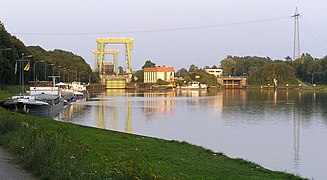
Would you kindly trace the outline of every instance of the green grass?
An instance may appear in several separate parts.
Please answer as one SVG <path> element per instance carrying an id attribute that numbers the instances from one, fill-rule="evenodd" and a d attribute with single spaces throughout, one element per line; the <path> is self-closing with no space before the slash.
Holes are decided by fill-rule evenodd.
<path id="1" fill-rule="evenodd" d="M 7 91 L 0 90 L 0 101 L 4 100 L 10 97 L 12 94 L 7 92 Z"/>
<path id="2" fill-rule="evenodd" d="M 14 94 L 16 95 L 20 93 L 20 88 L 22 88 L 18 85 L 0 85 L 0 90 L 3 90 L 2 94 L 4 92 L 10 92 L 10 94 Z M 27 89 L 30 87 L 27 85 L 25 85 L 25 89 Z"/>
<path id="3" fill-rule="evenodd" d="M 8 86 L 0 85 L 0 101 L 2 101 L 16 94 L 19 94 L 19 86 L 15 85 Z"/>
<path id="4" fill-rule="evenodd" d="M 42 179 L 301 179 L 289 173 L 276 172 L 265 169 L 258 165 L 241 159 L 231 159 L 220 153 L 216 153 L 198 146 L 192 145 L 185 142 L 170 141 L 116 132 L 106 130 L 87 127 L 36 117 L 11 112 L 0 108 L 0 145 L 17 154 L 24 167 L 35 174 Z"/>

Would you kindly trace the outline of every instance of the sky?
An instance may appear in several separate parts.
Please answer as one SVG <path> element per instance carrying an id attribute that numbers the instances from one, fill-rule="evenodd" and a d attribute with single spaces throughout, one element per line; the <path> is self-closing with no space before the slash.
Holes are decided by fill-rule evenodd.
<path id="1" fill-rule="evenodd" d="M 236 56 L 258 56 L 284 60 L 286 56 L 293 57 L 293 43 L 294 21 L 291 17 L 295 12 L 296 6 L 301 14 L 300 23 L 300 45 L 301 53 L 309 53 L 314 57 L 321 58 L 327 55 L 327 16 L 323 7 L 327 7 L 327 1 L 323 0 L 310 1 L 306 0 L 176 0 L 94 0 L 90 1 L 80 0 L 7 0 L 0 2 L 0 19 L 4 24 L 7 30 L 24 42 L 27 46 L 38 45 L 47 50 L 60 49 L 72 52 L 83 57 L 87 63 L 94 67 L 94 56 L 91 51 L 97 48 L 96 38 L 122 37 L 127 38 L 134 38 L 134 47 L 131 53 L 132 65 L 132 70 L 140 70 L 146 60 L 150 60 L 158 65 L 173 66 L 176 70 L 183 67 L 188 69 L 192 63 L 199 67 L 220 65 L 220 61 L 229 55 Z M 118 49 L 122 52 L 118 55 L 119 65 L 126 66 L 124 50 L 124 45 L 108 45 L 105 49 Z M 112 55 L 105 55 L 105 61 L 112 61 Z"/>

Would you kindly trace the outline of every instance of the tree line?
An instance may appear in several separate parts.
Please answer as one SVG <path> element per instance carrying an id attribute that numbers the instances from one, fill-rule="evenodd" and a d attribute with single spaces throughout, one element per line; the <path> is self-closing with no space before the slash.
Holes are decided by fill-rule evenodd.
<path id="1" fill-rule="evenodd" d="M 311 55 L 306 53 L 307 54 L 302 54 L 300 58 L 292 61 L 290 57 L 285 57 L 285 60 L 273 60 L 268 57 L 264 57 L 248 56 L 245 57 L 229 56 L 222 60 L 220 66 L 224 71 L 224 75 L 244 76 L 248 77 L 248 84 L 265 84 L 272 83 L 273 79 L 277 79 L 279 84 L 298 84 L 297 78 L 305 82 L 312 84 L 327 84 L 327 56 L 321 59 L 317 58 L 313 58 Z"/>
<path id="2" fill-rule="evenodd" d="M 224 70 L 222 76 L 240 76 L 247 77 L 248 84 L 253 85 L 261 85 L 272 84 L 275 78 L 277 80 L 279 85 L 292 84 L 298 84 L 298 79 L 299 79 L 309 84 L 327 84 L 327 55 L 323 58 L 313 58 L 310 54 L 302 54 L 300 58 L 293 61 L 289 56 L 282 60 L 273 60 L 268 57 L 246 56 L 245 57 L 233 56 L 228 56 L 220 61 L 220 68 Z M 211 68 L 213 69 L 218 68 L 214 65 L 211 67 L 207 66 L 200 68 L 192 63 L 187 70 L 187 68 L 181 68 L 175 72 L 175 76 L 183 81 L 176 81 L 179 83 L 193 81 L 198 81 L 212 85 L 216 85 L 215 77 L 205 73 L 205 69 Z M 147 61 L 143 67 L 155 66 L 155 62 Z M 138 74 L 143 73 L 142 69 Z M 200 79 L 196 79 L 195 77 L 201 77 Z"/>
<path id="3" fill-rule="evenodd" d="M 87 83 L 90 79 L 96 82 L 97 76 L 92 71 L 90 67 L 83 58 L 70 52 L 56 49 L 52 51 L 47 51 L 43 49 L 39 46 L 25 46 L 23 42 L 16 37 L 11 35 L 6 29 L 3 23 L 2 24 L 0 20 L 0 84 L 18 84 L 20 80 L 20 69 L 23 68 L 27 65 L 27 61 L 29 61 L 30 67 L 28 73 L 24 73 L 24 80 L 26 84 L 29 81 L 33 81 L 36 76 L 38 80 L 44 81 L 45 80 L 49 80 L 48 76 L 53 75 L 53 73 L 58 76 L 61 72 L 61 78 L 63 78 L 67 81 L 80 80 Z M 20 60 L 25 57 L 25 59 L 21 64 Z M 31 58 L 26 58 L 29 56 Z"/>
<path id="4" fill-rule="evenodd" d="M 245 57 L 232 56 L 228 56 L 222 60 L 220 66 L 224 71 L 223 75 L 228 76 L 246 76 L 248 79 L 248 84 L 257 84 L 259 85 L 272 83 L 274 79 L 278 79 L 278 84 L 293 84 L 297 83 L 295 69 L 292 65 L 291 61 L 273 60 L 268 57 L 247 56 Z"/>

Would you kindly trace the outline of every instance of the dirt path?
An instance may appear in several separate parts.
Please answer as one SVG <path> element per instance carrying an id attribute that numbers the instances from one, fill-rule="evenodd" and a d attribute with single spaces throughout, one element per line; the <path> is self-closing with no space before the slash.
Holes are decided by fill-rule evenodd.
<path id="1" fill-rule="evenodd" d="M 38 178 L 32 177 L 34 176 L 30 173 L 22 169 L 22 168 L 19 164 L 15 164 L 14 161 L 13 155 L 7 152 L 7 151 L 0 147 L 0 179 L 3 180 L 35 180 Z"/>

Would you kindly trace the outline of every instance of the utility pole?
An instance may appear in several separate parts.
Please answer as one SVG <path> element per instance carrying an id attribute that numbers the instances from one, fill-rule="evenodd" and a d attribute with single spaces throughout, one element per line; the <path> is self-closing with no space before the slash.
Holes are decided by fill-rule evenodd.
<path id="1" fill-rule="evenodd" d="M 299 19 L 300 13 L 299 15 L 298 10 L 296 6 L 295 14 L 292 16 L 294 19 L 294 46 L 293 57 L 293 61 L 300 58 L 300 44 L 299 27 Z"/>
<path id="2" fill-rule="evenodd" d="M 19 80 L 20 86 L 20 95 L 25 92 L 24 87 L 24 69 L 23 71 L 24 67 L 23 69 L 24 62 L 26 62 L 30 63 L 30 60 L 25 60 L 25 58 L 29 58 L 33 56 L 31 55 L 25 56 L 23 52 L 22 54 L 22 58 L 20 60 L 16 60 L 16 65 L 18 61 L 19 63 L 20 61 L 20 82 Z"/>

